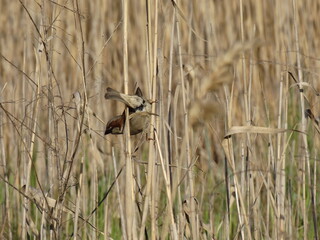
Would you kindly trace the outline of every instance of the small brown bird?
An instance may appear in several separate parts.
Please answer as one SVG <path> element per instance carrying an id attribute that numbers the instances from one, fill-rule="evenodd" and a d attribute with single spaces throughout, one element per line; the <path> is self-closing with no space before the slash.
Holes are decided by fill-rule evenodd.
<path id="1" fill-rule="evenodd" d="M 107 91 L 105 95 L 105 99 L 117 100 L 123 102 L 129 109 L 130 135 L 135 135 L 141 132 L 149 126 L 150 115 L 157 115 L 152 113 L 151 112 L 151 107 L 152 101 L 145 99 L 142 94 L 140 88 L 137 89 L 135 95 L 128 95 L 117 91 L 111 88 L 107 88 Z M 116 116 L 109 120 L 106 127 L 105 135 L 110 134 L 122 134 L 124 130 L 125 123 L 126 117 L 125 110 L 123 114 Z"/>

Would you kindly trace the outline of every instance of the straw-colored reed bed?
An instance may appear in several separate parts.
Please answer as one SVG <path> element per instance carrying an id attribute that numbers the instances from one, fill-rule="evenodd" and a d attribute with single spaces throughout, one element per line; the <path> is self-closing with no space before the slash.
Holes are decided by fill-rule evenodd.
<path id="1" fill-rule="evenodd" d="M 277 1 L 98 1 L 46 1 L 0 0 L 0 239 L 270 239 L 319 239 L 319 171 L 317 167 L 319 156 L 319 66 L 320 36 L 319 16 L 320 2 L 291 0 Z M 132 94 L 138 85 L 146 97 L 154 101 L 150 124 L 144 133 L 131 137 L 126 134 L 104 136 L 105 125 L 109 119 L 124 112 L 124 103 L 104 99 L 106 87 Z"/>

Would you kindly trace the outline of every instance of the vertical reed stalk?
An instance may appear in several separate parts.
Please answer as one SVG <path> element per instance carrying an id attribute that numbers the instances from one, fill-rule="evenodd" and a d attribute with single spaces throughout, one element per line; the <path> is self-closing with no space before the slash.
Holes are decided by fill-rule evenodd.
<path id="1" fill-rule="evenodd" d="M 136 234 L 135 231 L 134 221 L 135 215 L 135 202 L 134 189 L 133 172 L 131 154 L 130 126 L 129 123 L 129 111 L 127 108 L 126 112 L 126 116 L 125 141 L 125 155 L 126 169 L 125 174 L 126 172 L 125 194 L 126 198 L 125 199 L 126 227 L 127 239 L 129 240 L 133 239 Z M 128 94 L 128 1 L 126 0 L 122 0 L 123 7 L 122 5 L 123 17 L 123 62 L 124 90 L 125 94 Z"/>
<path id="2" fill-rule="evenodd" d="M 298 76 L 299 89 L 300 105 L 301 126 L 300 131 L 302 132 L 306 132 L 306 118 L 304 117 L 305 113 L 305 102 L 303 88 L 302 84 L 303 80 L 302 71 L 302 66 L 300 56 L 300 46 L 299 37 L 298 30 L 299 32 L 298 18 L 298 14 L 295 0 L 292 0 L 293 7 L 294 35 L 295 41 L 294 39 L 295 44 L 296 56 Z M 302 174 L 302 203 L 303 225 L 304 239 L 307 240 L 308 238 L 308 218 L 307 213 L 306 190 L 306 164 L 309 164 L 310 159 L 309 158 L 309 152 L 308 148 L 307 135 L 302 134 L 302 143 L 304 148 L 304 152 L 302 158 L 302 170 L 301 168 Z"/>
<path id="3" fill-rule="evenodd" d="M 194 190 L 194 183 L 191 160 L 190 144 L 189 133 L 193 131 L 189 131 L 189 124 L 187 108 L 187 97 L 185 80 L 183 70 L 182 51 L 180 35 L 180 30 L 178 18 L 176 16 L 177 22 L 176 20 L 177 38 L 178 46 L 179 60 L 180 78 L 182 90 L 181 95 L 182 93 L 182 103 L 184 119 L 184 136 L 186 144 L 186 159 L 187 157 L 186 167 L 188 170 L 187 176 L 188 176 L 188 193 L 190 200 L 190 218 L 192 234 L 192 239 L 199 239 L 199 230 L 198 228 L 199 224 L 196 217 L 196 210 L 194 198 L 195 197 Z"/>

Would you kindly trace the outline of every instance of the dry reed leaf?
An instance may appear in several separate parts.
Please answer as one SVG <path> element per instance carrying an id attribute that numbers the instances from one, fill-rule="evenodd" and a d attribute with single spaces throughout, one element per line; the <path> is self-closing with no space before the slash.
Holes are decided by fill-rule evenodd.
<path id="1" fill-rule="evenodd" d="M 233 145 L 229 138 L 224 138 L 222 142 L 222 146 L 226 157 L 228 162 L 230 165 L 232 169 L 234 169 L 234 165 L 232 159 Z"/>
<path id="2" fill-rule="evenodd" d="M 76 91 L 78 92 L 73 93 L 72 98 L 73 96 L 73 102 L 75 103 L 77 111 L 77 112 L 80 116 L 81 108 L 81 96 L 80 92 Z"/>
<path id="3" fill-rule="evenodd" d="M 7 85 L 7 82 L 5 82 L 0 92 L 0 96 L 2 95 Z M 0 98 L 1 100 L 1 97 Z"/>
<path id="4" fill-rule="evenodd" d="M 25 193 L 26 195 L 27 196 L 37 204 L 37 206 L 41 207 L 42 209 L 45 208 L 46 208 L 46 202 L 47 202 L 49 207 L 52 208 L 56 207 L 56 200 L 52 198 L 46 196 L 46 201 L 40 189 L 37 189 L 29 186 L 28 191 L 28 193 Z M 69 213 L 74 214 L 74 211 L 64 206 L 63 205 L 62 210 L 65 212 Z M 23 185 L 22 190 L 25 191 L 25 186 L 24 187 Z"/>
<path id="5" fill-rule="evenodd" d="M 295 83 L 291 85 L 290 84 L 290 88 L 298 87 L 299 89 L 300 85 L 302 87 L 307 87 L 312 89 L 316 95 L 317 96 L 319 96 L 320 94 L 312 85 L 306 82 L 302 82 L 300 83 Z"/>
<path id="6" fill-rule="evenodd" d="M 82 115 L 83 113 L 83 102 L 81 94 L 79 91 L 75 91 L 77 92 L 73 93 L 72 98 L 73 102 L 75 103 L 78 115 L 78 117 Z M 87 119 L 87 113 L 89 116 L 93 115 L 93 111 L 91 109 L 88 105 L 87 103 L 86 105 L 85 111 L 86 117 L 86 121 Z"/>
<path id="7" fill-rule="evenodd" d="M 82 100 L 80 92 L 76 91 L 72 96 L 72 102 L 75 104 L 77 112 L 78 117 L 82 115 L 83 113 L 83 100 Z M 88 128 L 89 125 L 88 120 L 92 117 L 96 119 L 100 122 L 104 124 L 106 123 L 99 117 L 97 115 L 91 108 L 88 104 L 86 104 L 85 113 L 85 124 Z"/>
<path id="8" fill-rule="evenodd" d="M 215 240 L 214 234 L 211 228 L 211 225 L 209 224 L 203 223 L 201 224 L 202 230 L 201 228 L 202 235 L 202 239 L 209 239 L 206 237 L 211 236 L 211 239 L 214 240 Z"/>
<path id="9" fill-rule="evenodd" d="M 268 127 L 250 126 L 234 126 L 230 128 L 225 136 L 225 138 L 235 134 L 244 133 L 249 133 L 266 134 L 273 134 L 282 133 L 288 130 L 286 129 L 272 128 Z"/>
<path id="10" fill-rule="evenodd" d="M 29 228 L 28 229 L 29 234 L 31 235 L 33 235 L 37 237 L 37 240 L 39 236 L 39 232 L 36 225 L 29 215 L 26 215 L 26 220 Z M 31 231 L 32 234 L 30 234 L 29 230 L 30 231 Z"/>
<path id="11" fill-rule="evenodd" d="M 200 69 L 201 70 L 204 70 L 203 66 L 199 63 L 198 63 L 194 65 L 186 64 L 183 65 L 184 76 L 186 77 L 188 76 L 191 81 L 195 79 L 199 74 Z"/>
<path id="12" fill-rule="evenodd" d="M 289 87 L 291 88 L 297 86 L 298 88 L 299 90 L 299 88 L 304 86 L 308 87 L 312 89 L 316 95 L 317 97 L 318 95 L 319 97 L 320 93 L 315 89 L 316 88 L 307 82 L 298 82 L 296 78 L 293 73 L 289 71 L 290 72 L 288 72 L 290 76 L 291 76 L 295 83 L 296 84 L 293 84 Z"/>

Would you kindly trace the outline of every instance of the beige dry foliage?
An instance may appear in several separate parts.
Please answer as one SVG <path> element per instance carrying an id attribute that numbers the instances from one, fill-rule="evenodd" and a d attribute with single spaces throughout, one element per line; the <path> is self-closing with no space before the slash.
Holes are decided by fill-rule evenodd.
<path id="1" fill-rule="evenodd" d="M 54 199 L 47 196 L 47 194 L 44 196 L 40 189 L 32 188 L 34 187 L 29 187 L 28 192 L 26 192 L 25 191 L 25 186 L 24 186 L 20 189 L 25 193 L 27 197 L 35 203 L 41 210 L 47 212 L 48 214 L 51 208 L 55 208 L 57 204 L 57 201 Z M 67 207 L 63 206 L 60 208 L 65 212 L 74 215 L 74 206 Z"/>
<path id="2" fill-rule="evenodd" d="M 233 127 L 229 128 L 227 133 L 226 133 L 225 137 L 229 137 L 232 135 L 242 133 L 248 133 L 265 134 L 273 134 L 282 133 L 288 130 L 284 129 L 281 129 L 264 127 L 254 126 L 231 126 Z"/>
<path id="3" fill-rule="evenodd" d="M 157 239 L 319 239 L 319 168 L 320 130 L 319 126 L 320 50 L 319 1 L 306 0 L 256 1 L 198 1 L 128 1 L 101 0 L 89 1 L 18 1 L 0 0 L 0 239 Z M 123 113 L 124 104 L 118 101 L 107 101 L 104 97 L 107 87 L 123 92 L 133 93 L 135 88 L 140 87 L 147 99 L 153 99 L 152 113 L 142 116 L 151 123 L 146 131 L 135 136 L 112 135 L 104 136 L 107 121 Z M 26 192 L 19 190 L 25 185 Z"/>
<path id="4" fill-rule="evenodd" d="M 189 114 L 191 127 L 197 124 L 202 124 L 211 120 L 213 115 L 217 115 L 221 116 L 221 104 L 217 103 L 216 99 L 206 96 L 209 94 L 220 89 L 224 86 L 230 86 L 234 78 L 234 72 L 235 62 L 240 60 L 240 54 L 257 47 L 261 45 L 261 41 L 256 40 L 243 43 L 239 42 L 235 44 L 225 53 L 220 56 L 216 59 L 212 70 L 204 76 L 199 81 L 200 86 L 196 94 L 196 98 L 192 101 L 189 107 Z M 191 75 L 192 79 L 196 77 L 194 72 L 198 70 L 199 72 L 199 68 L 193 67 L 193 68 L 188 64 L 184 70 L 187 74 Z"/>

